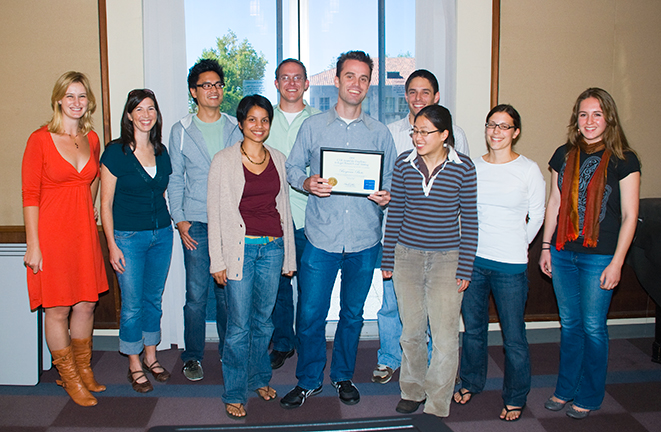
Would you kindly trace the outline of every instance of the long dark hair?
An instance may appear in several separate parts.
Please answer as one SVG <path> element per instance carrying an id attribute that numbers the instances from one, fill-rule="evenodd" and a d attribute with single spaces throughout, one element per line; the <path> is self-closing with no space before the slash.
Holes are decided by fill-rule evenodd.
<path id="1" fill-rule="evenodd" d="M 165 147 L 162 143 L 162 117 L 154 92 L 148 89 L 136 89 L 129 92 L 122 116 L 121 129 L 121 134 L 119 141 L 125 154 L 129 148 L 133 149 L 134 143 L 134 126 L 132 121 L 130 120 L 129 115 L 143 100 L 148 98 L 152 100 L 157 113 L 157 117 L 155 125 L 151 129 L 149 138 L 150 142 L 154 147 L 154 151 L 156 156 L 160 155 L 163 151 Z"/>

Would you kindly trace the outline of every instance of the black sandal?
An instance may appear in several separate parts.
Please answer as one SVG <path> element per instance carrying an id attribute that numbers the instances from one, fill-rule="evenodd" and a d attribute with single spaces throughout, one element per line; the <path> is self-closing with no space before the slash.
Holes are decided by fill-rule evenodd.
<path id="1" fill-rule="evenodd" d="M 458 393 L 461 397 L 461 401 L 463 401 L 464 397 L 467 395 L 471 396 L 470 397 L 466 402 L 459 402 L 454 398 L 454 394 L 452 399 L 456 404 L 461 405 L 467 405 L 472 399 L 475 394 L 475 393 L 472 392 L 464 388 L 461 389 L 454 393 Z"/>
<path id="2" fill-rule="evenodd" d="M 226 415 L 230 418 L 234 420 L 240 420 L 244 419 L 247 415 L 247 413 L 243 404 L 241 403 L 226 403 L 225 405 L 225 409 Z M 235 409 L 239 411 L 239 412 L 243 411 L 243 415 L 237 415 L 233 413 L 231 413 L 229 409 L 230 407 Z"/>
<path id="3" fill-rule="evenodd" d="M 503 408 L 505 410 L 505 414 L 503 418 L 499 417 L 501 421 L 513 422 L 517 421 L 521 418 L 523 409 L 525 408 L 525 405 L 521 407 L 517 407 L 509 408 L 505 404 Z M 519 416 L 514 419 L 508 420 L 506 415 L 512 412 L 516 412 L 518 411 L 519 412 Z"/>

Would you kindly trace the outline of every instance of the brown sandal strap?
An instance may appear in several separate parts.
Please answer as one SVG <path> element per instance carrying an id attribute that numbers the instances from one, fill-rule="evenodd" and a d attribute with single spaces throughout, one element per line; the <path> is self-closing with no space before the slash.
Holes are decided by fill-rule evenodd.
<path id="1" fill-rule="evenodd" d="M 151 365 L 147 365 L 147 364 L 143 359 L 143 365 L 151 372 L 152 372 L 154 368 L 160 368 L 164 370 L 166 369 L 160 364 L 161 363 L 157 360 L 155 360 Z"/>
<path id="2" fill-rule="evenodd" d="M 131 371 L 129 370 L 131 377 L 131 378 L 135 383 L 141 377 L 145 377 L 148 383 L 149 380 L 144 371 L 142 370 L 135 371 Z M 138 376 L 133 376 L 136 374 L 138 374 Z M 143 383 L 137 383 L 140 384 L 145 384 Z"/>

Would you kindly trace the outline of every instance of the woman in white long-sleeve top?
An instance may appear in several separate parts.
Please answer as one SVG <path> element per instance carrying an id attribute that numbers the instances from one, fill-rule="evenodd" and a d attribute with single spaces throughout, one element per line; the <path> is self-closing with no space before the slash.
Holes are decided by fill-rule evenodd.
<path id="1" fill-rule="evenodd" d="M 485 135 L 488 152 L 474 161 L 477 173 L 477 201 L 479 229 L 478 244 L 470 288 L 464 294 L 462 312 L 465 328 L 463 339 L 460 377 L 461 387 L 454 397 L 455 403 L 467 404 L 473 395 L 482 391 L 486 381 L 488 357 L 487 348 L 489 313 L 489 297 L 492 292 L 497 307 L 504 341 L 505 355 L 505 370 L 502 395 L 504 405 L 499 417 L 507 422 L 519 420 L 530 388 L 531 374 L 529 353 L 525 330 L 524 311 L 528 293 L 528 245 L 535 237 L 544 220 L 545 184 L 541 171 L 535 162 L 515 152 L 512 147 L 521 130 L 520 114 L 510 105 L 495 106 L 488 114 L 485 127 Z"/>

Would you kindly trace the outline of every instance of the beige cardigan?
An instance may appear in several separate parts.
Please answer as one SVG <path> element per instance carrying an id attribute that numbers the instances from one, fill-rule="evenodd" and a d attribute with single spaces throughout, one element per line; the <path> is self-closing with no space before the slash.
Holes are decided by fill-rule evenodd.
<path id="1" fill-rule="evenodd" d="M 210 270 L 211 274 L 227 269 L 227 278 L 233 280 L 241 280 L 244 256 L 245 225 L 239 211 L 239 207 L 245 184 L 245 179 L 240 149 L 241 141 L 218 152 L 214 157 L 209 171 L 207 197 L 208 234 L 209 252 L 211 261 Z M 286 157 L 279 151 L 266 145 L 280 177 L 280 190 L 276 198 L 276 208 L 280 214 L 284 245 L 284 257 L 282 273 L 287 273 L 296 270 L 293 224 L 289 201 L 285 164 Z"/>

